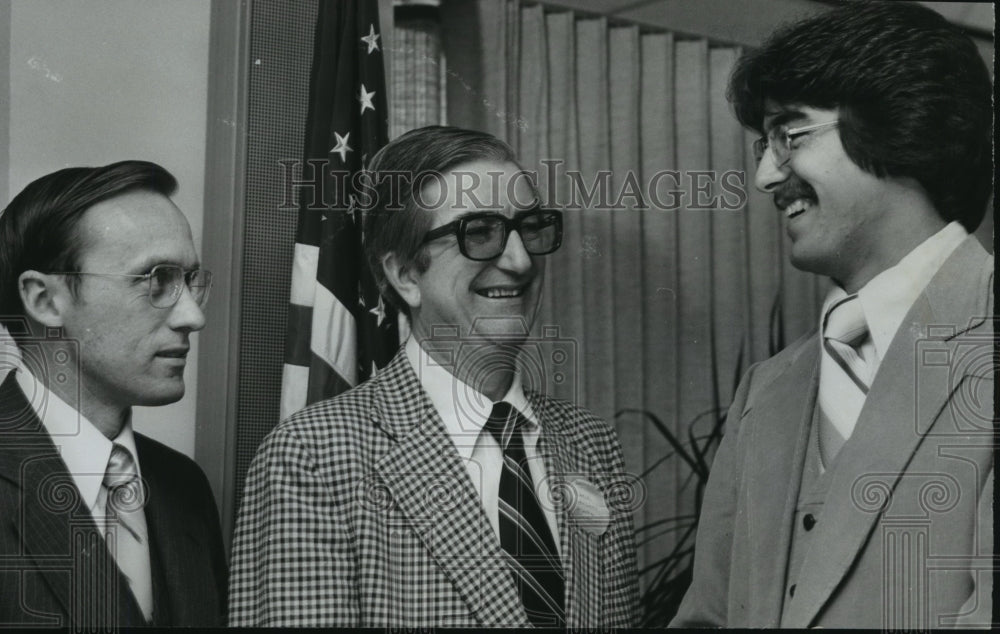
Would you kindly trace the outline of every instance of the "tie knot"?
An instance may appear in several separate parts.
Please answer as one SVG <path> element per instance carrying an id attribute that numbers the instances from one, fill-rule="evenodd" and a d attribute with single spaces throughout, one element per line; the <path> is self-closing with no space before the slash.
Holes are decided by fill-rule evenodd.
<path id="1" fill-rule="evenodd" d="M 129 484 L 137 479 L 137 471 L 134 459 L 128 449 L 116 442 L 113 446 L 106 470 L 103 482 L 106 487 L 110 489 L 114 489 L 123 485 Z"/>
<path id="2" fill-rule="evenodd" d="M 510 440 L 514 433 L 526 420 L 513 406 L 506 402 L 501 401 L 494 404 L 490 415 L 484 426 L 492 435 L 500 446 L 502 450 L 506 450 Z"/>
<path id="3" fill-rule="evenodd" d="M 835 340 L 855 348 L 865 337 L 868 333 L 868 328 L 862 307 L 857 295 L 851 295 L 834 304 L 827 312 L 824 328 L 824 337 Z"/>

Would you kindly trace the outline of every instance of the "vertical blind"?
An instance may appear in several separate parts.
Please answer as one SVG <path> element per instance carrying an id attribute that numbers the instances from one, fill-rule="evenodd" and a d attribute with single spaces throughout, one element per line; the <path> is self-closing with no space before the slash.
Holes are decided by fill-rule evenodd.
<path id="1" fill-rule="evenodd" d="M 783 221 L 769 197 L 753 189 L 752 137 L 737 124 L 724 95 L 729 73 L 740 52 L 737 47 L 577 14 L 541 5 L 479 0 L 441 3 L 450 124 L 485 130 L 512 143 L 525 169 L 538 170 L 542 195 L 566 202 L 573 185 L 565 173 L 576 171 L 588 187 L 605 171 L 612 203 L 633 178 L 644 195 L 657 174 L 668 169 L 681 177 L 660 175 L 659 199 L 669 207 L 671 188 L 683 195 L 672 208 L 656 208 L 651 200 L 626 195 L 614 209 L 598 200 L 565 208 L 564 246 L 548 258 L 543 303 L 535 330 L 558 328 L 559 338 L 572 342 L 577 364 L 575 380 L 541 386 L 556 396 L 568 398 L 613 424 L 622 441 L 628 471 L 642 477 L 645 498 L 634 513 L 640 531 L 640 569 L 669 553 L 695 509 L 695 478 L 645 412 L 656 417 L 687 446 L 706 436 L 732 399 L 737 379 L 748 367 L 814 327 L 826 282 L 789 267 Z M 723 173 L 730 172 L 730 187 L 744 173 L 745 201 L 722 188 Z M 716 195 L 742 202 L 736 210 L 705 203 Z M 552 179 L 544 161 L 560 162 Z"/>

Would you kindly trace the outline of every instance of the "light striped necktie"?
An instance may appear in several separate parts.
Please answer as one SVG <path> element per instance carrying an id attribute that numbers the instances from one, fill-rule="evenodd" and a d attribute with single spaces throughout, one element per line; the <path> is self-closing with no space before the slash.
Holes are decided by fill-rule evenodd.
<path id="1" fill-rule="evenodd" d="M 146 500 L 145 489 L 138 476 L 136 464 L 129 450 L 120 444 L 114 443 L 103 482 L 107 490 L 106 512 L 114 527 L 114 554 L 117 565 L 127 579 L 131 590 L 147 621 L 152 621 L 153 600 L 147 529 L 143 508 Z"/>
<path id="2" fill-rule="evenodd" d="M 871 379 L 871 359 L 866 359 L 860 351 L 864 348 L 870 356 L 874 354 L 874 349 L 870 342 L 870 335 L 861 304 L 856 295 L 850 295 L 831 306 L 824 317 L 823 332 L 823 350 L 820 373 L 819 400 L 822 425 L 820 431 L 821 446 L 824 463 L 829 464 L 852 433 L 867 396 Z"/>
<path id="3" fill-rule="evenodd" d="M 528 421 L 506 402 L 497 402 L 485 427 L 497 441 L 503 453 L 503 465 L 499 488 L 499 519 L 500 541 L 528 618 L 537 627 L 564 627 L 564 580 L 562 568 L 548 523 L 536 496 L 525 453 L 521 426 Z"/>

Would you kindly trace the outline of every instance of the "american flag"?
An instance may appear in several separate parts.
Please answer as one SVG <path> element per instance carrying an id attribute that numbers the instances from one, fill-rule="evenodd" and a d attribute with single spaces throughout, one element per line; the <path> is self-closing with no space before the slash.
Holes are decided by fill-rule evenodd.
<path id="1" fill-rule="evenodd" d="M 400 345 L 396 314 L 377 292 L 363 255 L 361 210 L 355 208 L 354 176 L 388 140 L 388 113 L 377 0 L 320 1 L 314 48 L 302 178 L 316 184 L 316 191 L 299 190 L 299 213 L 294 256 L 281 402 L 282 420 L 306 405 L 343 392 L 373 375 L 390 360 Z"/>

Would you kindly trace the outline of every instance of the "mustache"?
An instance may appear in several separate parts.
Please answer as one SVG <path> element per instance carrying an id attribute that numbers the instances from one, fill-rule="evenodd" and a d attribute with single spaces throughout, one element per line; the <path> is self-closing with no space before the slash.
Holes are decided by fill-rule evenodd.
<path id="1" fill-rule="evenodd" d="M 781 184 L 774 192 L 774 202 L 778 209 L 783 209 L 796 200 L 801 198 L 816 201 L 817 197 L 814 189 L 808 184 L 797 177 L 791 176 L 788 180 Z"/>

